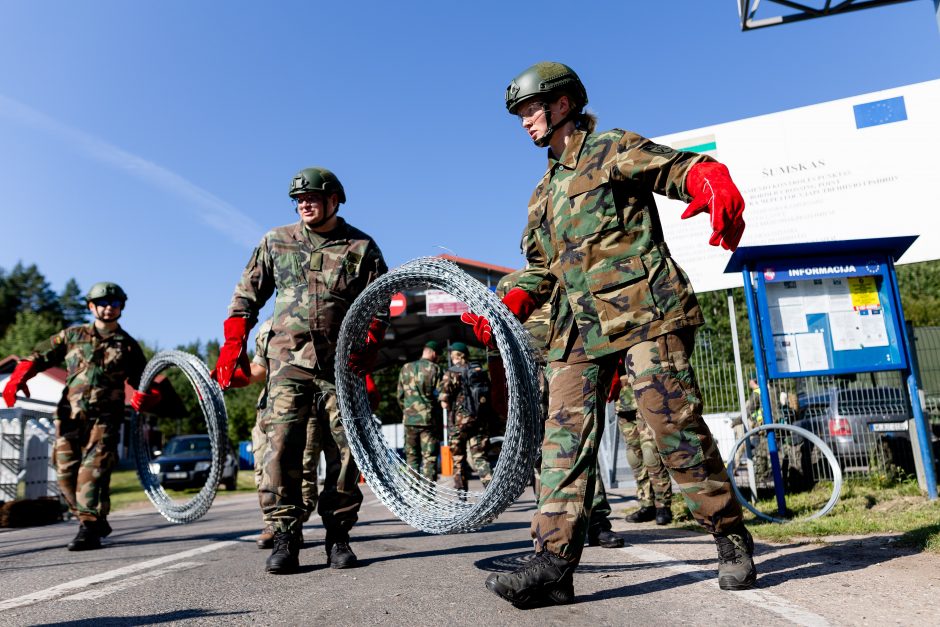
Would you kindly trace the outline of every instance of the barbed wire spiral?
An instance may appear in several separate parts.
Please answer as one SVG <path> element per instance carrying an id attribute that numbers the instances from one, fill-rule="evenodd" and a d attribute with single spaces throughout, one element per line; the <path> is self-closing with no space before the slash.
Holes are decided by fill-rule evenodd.
<path id="1" fill-rule="evenodd" d="M 354 457 L 373 492 L 401 520 L 422 531 L 435 534 L 470 532 L 480 528 L 492 521 L 519 497 L 530 481 L 541 426 L 538 355 L 532 346 L 530 335 L 493 292 L 452 263 L 434 256 L 413 260 L 385 274 L 371 284 L 357 297 L 343 321 L 339 336 L 335 367 L 337 393 L 341 416 Z M 490 322 L 505 368 L 508 393 L 508 418 L 501 453 L 490 483 L 483 492 L 470 492 L 441 486 L 416 473 L 387 443 L 378 424 L 373 420 L 363 379 L 349 371 L 347 364 L 352 346 L 361 346 L 372 317 L 388 310 L 391 298 L 395 293 L 425 288 L 443 290 L 469 305 L 471 311 L 485 316 Z"/>
<path id="2" fill-rule="evenodd" d="M 221 474 L 223 462 L 227 449 L 227 415 L 221 389 L 211 377 L 208 368 L 200 359 L 188 353 L 175 350 L 158 352 L 147 364 L 142 375 L 140 385 L 141 390 L 148 390 L 156 375 L 166 369 L 174 366 L 181 369 L 195 389 L 200 408 L 205 418 L 211 445 L 211 465 L 205 485 L 191 500 L 177 504 L 166 492 L 160 483 L 159 478 L 150 468 L 152 461 L 149 444 L 145 439 L 140 416 L 135 412 L 132 422 L 133 453 L 140 482 L 149 499 L 164 518 L 172 523 L 181 524 L 192 522 L 199 519 L 209 510 L 215 497 Z"/>

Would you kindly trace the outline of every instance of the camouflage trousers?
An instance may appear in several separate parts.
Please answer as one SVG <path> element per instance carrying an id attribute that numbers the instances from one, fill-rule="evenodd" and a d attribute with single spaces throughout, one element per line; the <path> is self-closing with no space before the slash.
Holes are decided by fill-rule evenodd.
<path id="1" fill-rule="evenodd" d="M 56 438 L 54 446 L 54 453 L 59 489 L 66 501 L 72 514 L 84 523 L 106 518 L 110 510 L 109 487 L 112 470 L 117 464 L 117 450 L 123 416 L 101 416 L 97 419 L 86 417 L 65 417 L 56 420 Z"/>
<path id="2" fill-rule="evenodd" d="M 605 489 L 599 471 L 595 476 L 595 480 L 594 497 L 592 501 L 588 525 L 589 529 L 595 531 L 608 531 L 612 529 L 612 525 L 609 519 L 612 509 L 607 499 Z M 534 490 L 537 497 L 540 493 L 541 487 L 540 477 L 541 455 L 540 453 L 536 460 L 537 465 L 534 472 Z M 533 540 L 536 539 L 533 532 Z"/>
<path id="3" fill-rule="evenodd" d="M 437 465 L 440 448 L 440 438 L 435 427 L 429 426 L 404 425 L 404 450 L 407 463 L 412 469 L 431 481 L 436 482 L 438 477 Z"/>
<path id="4" fill-rule="evenodd" d="M 268 407 L 261 417 L 260 426 L 269 444 L 262 458 L 262 473 L 259 498 L 265 521 L 279 531 L 298 531 L 306 512 L 302 488 L 305 471 L 305 451 L 311 442 L 323 452 L 326 462 L 326 473 L 322 492 L 319 496 L 317 509 L 327 533 L 348 533 L 357 520 L 363 496 L 358 484 L 360 473 L 351 453 L 339 413 L 334 383 L 317 377 L 320 373 L 270 360 Z"/>
<path id="5" fill-rule="evenodd" d="M 537 551 L 547 550 L 577 564 L 580 560 L 597 484 L 597 447 L 605 421 L 597 419 L 621 354 L 592 359 L 586 356 L 578 334 L 574 333 L 566 359 L 549 364 L 549 410 L 543 442 L 539 508 L 532 521 L 532 531 Z M 742 520 L 741 507 L 733 495 L 728 477 L 714 440 L 701 415 L 702 401 L 689 360 L 695 334 L 689 329 L 637 343 L 623 352 L 628 382 L 633 388 L 640 413 L 654 433 L 658 450 L 671 476 L 682 492 L 694 518 L 709 532 L 721 532 Z"/>
<path id="6" fill-rule="evenodd" d="M 625 443 L 626 457 L 636 480 L 636 497 L 641 507 L 669 507 L 672 499 L 672 482 L 657 449 L 654 432 L 636 412 L 618 413 L 618 426 Z"/>
<path id="7" fill-rule="evenodd" d="M 489 436 L 484 433 L 466 433 L 454 428 L 450 429 L 449 445 L 453 462 L 454 488 L 460 490 L 466 490 L 471 476 L 471 471 L 467 460 L 468 452 L 471 461 L 484 486 L 488 485 L 492 477 L 492 470 L 486 455 L 489 444 Z"/>
<path id="8" fill-rule="evenodd" d="M 307 438 L 303 456 L 302 495 L 303 502 L 306 513 L 302 520 L 306 521 L 312 513 L 316 511 L 318 499 L 318 468 L 320 456 L 320 443 L 313 433 L 317 422 L 311 419 L 307 425 Z M 256 423 L 252 430 L 252 448 L 254 459 L 254 470 L 256 487 L 260 488 L 263 481 L 263 458 L 268 448 L 268 440 L 261 426 L 262 415 L 265 409 L 261 408 L 258 413 Z"/>

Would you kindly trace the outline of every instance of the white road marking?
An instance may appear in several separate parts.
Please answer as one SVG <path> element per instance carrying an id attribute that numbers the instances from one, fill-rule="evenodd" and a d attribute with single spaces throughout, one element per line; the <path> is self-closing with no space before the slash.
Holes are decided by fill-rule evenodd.
<path id="1" fill-rule="evenodd" d="M 93 600 L 139 585 L 175 571 L 187 570 L 202 565 L 202 562 L 180 562 L 138 575 L 125 578 L 106 586 L 98 587 L 59 599 L 61 601 Z"/>
<path id="2" fill-rule="evenodd" d="M 173 554 L 134 564 L 68 582 L 32 593 L 0 602 L 0 611 L 31 605 L 40 602 L 55 599 L 85 588 L 169 563 L 238 545 L 241 541 L 257 537 L 253 535 L 234 540 L 218 542 Z"/>
<path id="3" fill-rule="evenodd" d="M 787 599 L 769 592 L 757 589 L 743 591 L 723 591 L 722 594 L 774 613 L 795 624 L 810 627 L 825 627 L 830 625 L 825 618 L 791 603 Z M 681 561 L 672 556 L 648 549 L 627 545 L 619 550 L 642 562 L 655 563 L 660 567 L 684 574 L 714 587 L 718 586 L 717 580 L 712 573 L 701 568 Z"/>

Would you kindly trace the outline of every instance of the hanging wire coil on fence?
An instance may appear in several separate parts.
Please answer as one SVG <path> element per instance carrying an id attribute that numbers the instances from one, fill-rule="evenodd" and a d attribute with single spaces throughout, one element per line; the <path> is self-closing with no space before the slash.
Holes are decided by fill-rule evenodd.
<path id="1" fill-rule="evenodd" d="M 790 432 L 805 439 L 817 447 L 829 465 L 833 480 L 833 486 L 830 498 L 821 509 L 806 517 L 798 519 L 804 521 L 813 520 L 821 517 L 828 513 L 836 504 L 840 496 L 843 483 L 843 474 L 837 458 L 829 446 L 820 438 L 806 429 L 792 425 L 776 423 L 760 425 L 748 431 L 736 441 L 728 457 L 730 461 L 727 466 L 728 475 L 731 479 L 731 486 L 739 502 L 746 508 L 758 517 L 771 522 L 780 523 L 791 522 L 791 520 L 771 516 L 760 511 L 750 504 L 741 492 L 734 479 L 736 467 L 735 459 L 737 451 L 748 442 L 752 436 L 762 433 L 766 434 L 775 431 Z"/>
<path id="2" fill-rule="evenodd" d="M 178 504 L 169 496 L 161 485 L 159 478 L 151 469 L 150 447 L 145 438 L 139 414 L 135 413 L 132 423 L 133 452 L 139 478 L 145 492 L 158 511 L 171 523 L 182 524 L 198 520 L 209 510 L 215 497 L 227 448 L 227 415 L 221 389 L 211 377 L 208 368 L 199 358 L 181 351 L 171 350 L 157 353 L 146 365 L 140 383 L 140 390 L 149 389 L 156 375 L 170 367 L 179 367 L 194 387 L 201 410 L 205 418 L 211 445 L 211 465 L 205 485 L 193 498 L 184 503 Z"/>
<path id="3" fill-rule="evenodd" d="M 340 332 L 336 357 L 336 386 L 341 415 L 353 455 L 369 486 L 379 499 L 403 521 L 422 531 L 437 534 L 469 532 L 483 527 L 505 510 L 525 489 L 531 478 L 541 424 L 538 355 L 531 345 L 529 334 L 493 293 L 454 264 L 439 258 L 428 257 L 413 260 L 380 277 L 358 296 L 344 319 Z M 390 449 L 378 424 L 373 420 L 363 380 L 349 371 L 347 364 L 352 346 L 360 346 L 373 316 L 388 311 L 391 297 L 398 292 L 426 288 L 443 290 L 469 305 L 470 310 L 489 319 L 505 367 L 509 409 L 502 451 L 491 481 L 484 492 L 469 492 L 440 486 L 413 471 L 396 452 Z"/>

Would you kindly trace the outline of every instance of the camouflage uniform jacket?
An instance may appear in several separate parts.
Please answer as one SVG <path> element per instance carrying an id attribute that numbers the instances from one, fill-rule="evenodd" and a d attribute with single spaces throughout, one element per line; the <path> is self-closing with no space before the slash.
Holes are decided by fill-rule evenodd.
<path id="1" fill-rule="evenodd" d="M 522 245 L 529 264 L 516 285 L 534 297 L 537 303 L 544 303 L 556 288 L 560 291 L 559 301 L 553 313 L 548 360 L 563 359 L 567 340 L 576 329 L 581 335 L 587 355 L 594 358 L 627 348 L 641 341 L 691 325 L 703 324 L 703 318 L 688 278 L 668 253 L 653 196 L 653 192 L 690 202 L 684 181 L 690 167 L 711 157 L 674 150 L 627 131 L 616 129 L 594 134 L 576 130 L 559 160 L 550 157 L 548 169 L 531 197 Z"/>
<path id="2" fill-rule="evenodd" d="M 442 377 L 441 367 L 427 359 L 420 359 L 403 365 L 400 373 L 397 392 L 398 400 L 403 412 L 404 424 L 408 426 L 433 426 L 435 421 L 437 389 Z"/>
<path id="3" fill-rule="evenodd" d="M 57 414 L 59 418 L 73 418 L 98 417 L 123 418 L 125 401 L 125 381 L 133 388 L 137 389 L 146 361 L 144 354 L 138 343 L 119 326 L 113 333 L 104 338 L 91 323 L 64 329 L 39 345 L 28 359 L 34 363 L 37 370 L 41 371 L 65 361 L 67 376 Z"/>
<path id="4" fill-rule="evenodd" d="M 267 233 L 252 254 L 234 293 L 229 309 L 229 316 L 246 317 L 253 326 L 262 306 L 276 292 L 271 336 L 265 356 L 283 363 L 309 369 L 318 369 L 327 379 L 333 376 L 335 351 L 341 323 L 353 301 L 368 284 L 388 270 L 380 250 L 370 236 L 339 219 L 337 227 L 328 234 L 318 234 L 306 228 L 302 222 L 275 228 Z"/>

